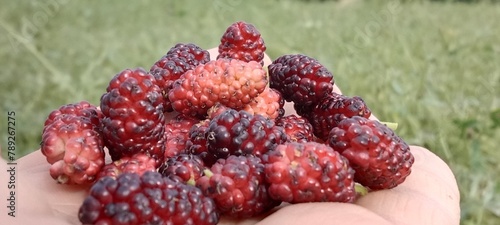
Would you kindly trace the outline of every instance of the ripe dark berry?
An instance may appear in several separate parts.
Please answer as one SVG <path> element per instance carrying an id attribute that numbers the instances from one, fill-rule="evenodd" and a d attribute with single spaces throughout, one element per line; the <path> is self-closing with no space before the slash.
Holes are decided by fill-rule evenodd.
<path id="1" fill-rule="evenodd" d="M 84 224 L 127 224 L 131 225 L 154 224 L 164 224 L 181 225 L 188 224 L 193 225 L 197 224 L 206 225 L 217 224 L 219 217 L 213 200 L 204 196 L 200 190 L 196 187 L 177 182 L 165 177 L 158 173 L 158 172 L 145 172 L 142 176 L 134 173 L 126 173 L 122 174 L 115 179 L 108 177 L 102 178 L 91 187 L 89 195 L 84 200 L 79 210 L 78 218 Z"/>
<path id="2" fill-rule="evenodd" d="M 339 122 L 346 118 L 349 118 L 355 116 L 360 116 L 365 118 L 369 118 L 371 114 L 371 111 L 362 98 L 357 96 L 351 97 L 335 93 L 331 93 L 324 98 L 317 104 L 313 107 L 311 111 L 305 115 L 309 120 L 313 126 L 314 134 L 323 141 L 326 141 L 329 133 L 332 128 L 337 126 Z"/>
<path id="3" fill-rule="evenodd" d="M 163 106 L 164 102 L 161 94 L 161 90 L 155 83 L 154 77 L 142 69 L 127 69 L 114 76 L 107 88 L 107 93 L 103 94 L 101 98 L 101 109 L 104 116 L 102 120 L 102 126 L 105 143 L 113 160 L 117 160 L 124 156 L 131 156 L 138 153 L 143 153 L 154 158 L 159 162 L 163 160 L 165 148 L 164 141 L 164 126 L 165 120 L 163 112 Z"/>
<path id="4" fill-rule="evenodd" d="M 206 133 L 208 129 L 210 123 L 210 119 L 205 119 L 196 124 L 190 129 L 189 134 L 189 139 L 186 144 L 186 152 L 192 154 L 198 155 L 203 161 L 207 165 L 212 165 L 217 159 L 213 154 L 209 154 L 207 147 Z"/>
<path id="5" fill-rule="evenodd" d="M 310 57 L 303 55 L 283 55 L 272 62 L 268 67 L 269 71 L 270 87 L 275 89 L 282 93 L 283 98 L 287 101 L 291 101 L 298 105 L 306 107 L 309 106 L 314 105 L 327 95 L 333 91 L 333 87 L 334 81 L 332 73 L 325 67 L 316 60 Z"/>
<path id="6" fill-rule="evenodd" d="M 328 142 L 331 147 L 347 158 L 355 171 L 355 181 L 372 189 L 387 189 L 395 187 L 404 181 L 406 177 L 410 174 L 414 158 L 408 145 L 388 127 L 375 120 L 370 120 L 363 117 L 355 116 L 342 120 L 337 127 L 332 129 L 329 135 Z"/>
<path id="7" fill-rule="evenodd" d="M 259 158 L 252 156 L 236 156 L 232 155 L 225 159 L 220 159 L 211 167 L 210 172 L 205 172 L 207 173 L 196 181 L 196 186 L 200 188 L 205 195 L 214 199 L 218 210 L 223 215 L 240 218 L 247 218 L 261 214 L 276 206 L 281 202 L 271 199 L 267 192 L 268 185 L 265 183 L 264 166 Z"/>
<path id="8" fill-rule="evenodd" d="M 198 65 L 207 63 L 210 59 L 210 55 L 208 51 L 203 49 L 195 44 L 191 43 L 178 43 L 173 47 L 171 48 L 163 58 L 178 58 L 182 59 L 186 62 L 189 67 L 184 68 L 187 70 L 192 69 Z"/>
<path id="9" fill-rule="evenodd" d="M 282 127 L 276 126 L 273 120 L 260 115 L 253 115 L 243 110 L 238 111 L 233 109 L 229 109 L 212 119 L 206 132 L 207 148 L 208 153 L 218 158 L 226 158 L 230 155 L 254 155 L 259 156 L 270 150 L 274 149 L 277 145 L 283 143 L 287 140 L 286 135 Z"/>
<path id="10" fill-rule="evenodd" d="M 186 152 L 187 144 L 189 137 L 189 132 L 192 127 L 200 121 L 198 119 L 181 114 L 180 114 L 173 118 L 165 124 L 165 157 L 166 159 L 177 155 Z"/>
<path id="11" fill-rule="evenodd" d="M 264 54 L 266 47 L 263 39 L 260 33 L 255 26 L 249 23 L 243 21 L 239 21 L 230 25 L 226 30 L 221 39 L 221 42 L 218 48 L 219 54 L 216 58 L 225 58 L 238 59 L 246 62 L 255 61 L 260 63 L 263 65 Z"/>
<path id="12" fill-rule="evenodd" d="M 210 122 L 209 118 L 204 120 L 201 120 L 199 123 L 195 124 L 190 128 L 189 135 L 189 139 L 186 144 L 186 149 L 188 153 L 195 154 L 200 154 L 204 152 L 206 152 L 207 146 L 205 134 Z"/>
<path id="13" fill-rule="evenodd" d="M 195 183 L 203 174 L 205 167 L 202 159 L 197 155 L 182 153 L 178 155 L 170 158 L 169 158 L 160 166 L 158 170 L 163 176 L 189 184 L 194 185 Z"/>
<path id="14" fill-rule="evenodd" d="M 356 194 L 354 187 L 354 170 L 351 168 L 347 159 L 331 148 L 327 145 L 314 142 L 301 143 L 295 142 L 290 142 L 284 144 L 278 145 L 275 150 L 270 151 L 262 157 L 265 167 L 266 181 L 270 184 L 269 193 L 272 198 L 286 202 L 294 203 L 309 202 L 353 202 L 355 198 Z"/>
<path id="15" fill-rule="evenodd" d="M 312 126 L 306 118 L 295 115 L 288 115 L 283 117 L 276 120 L 276 125 L 283 127 L 287 136 L 289 141 L 294 142 L 307 142 L 314 141 L 315 139 Z"/>

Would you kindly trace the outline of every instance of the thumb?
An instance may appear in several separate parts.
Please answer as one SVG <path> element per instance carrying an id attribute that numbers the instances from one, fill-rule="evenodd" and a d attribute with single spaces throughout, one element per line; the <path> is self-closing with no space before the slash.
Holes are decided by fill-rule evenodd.
<path id="1" fill-rule="evenodd" d="M 395 188 L 388 190 L 375 191 L 359 199 L 356 204 L 364 207 L 397 224 L 459 224 L 460 218 L 460 208 L 459 206 L 460 196 L 457 184 L 454 176 L 448 165 L 437 156 L 428 150 L 424 148 L 416 146 L 411 146 L 411 151 L 415 158 L 411 173 L 404 182 Z"/>

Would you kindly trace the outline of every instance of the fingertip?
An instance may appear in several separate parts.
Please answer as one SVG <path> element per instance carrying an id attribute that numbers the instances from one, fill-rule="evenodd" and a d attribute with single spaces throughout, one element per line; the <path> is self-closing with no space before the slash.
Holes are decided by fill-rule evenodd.
<path id="1" fill-rule="evenodd" d="M 211 61 L 212 60 L 216 60 L 217 57 L 219 53 L 218 52 L 218 47 L 213 47 L 215 48 L 212 48 L 206 51 L 210 52 L 209 53 Z"/>
<path id="2" fill-rule="evenodd" d="M 272 61 L 268 54 L 266 53 L 264 53 L 264 57 L 263 61 L 264 63 L 264 67 L 267 68 L 272 62 Z"/>
<path id="3" fill-rule="evenodd" d="M 419 182 L 419 178 L 423 178 L 431 176 L 436 178 L 436 182 L 440 184 L 446 185 L 446 190 L 448 190 L 450 194 L 452 194 L 458 198 L 460 196 L 457 182 L 455 176 L 453 172 L 447 163 L 437 155 L 431 151 L 423 147 L 419 146 L 410 146 L 410 150 L 415 158 L 414 164 L 412 165 L 412 169 L 413 177 L 410 173 L 410 179 L 402 185 L 411 187 L 415 185 L 411 182 Z"/>
<path id="4" fill-rule="evenodd" d="M 340 89 L 337 85 L 336 82 L 333 86 L 333 92 L 340 94 L 342 94 L 341 90 Z"/>

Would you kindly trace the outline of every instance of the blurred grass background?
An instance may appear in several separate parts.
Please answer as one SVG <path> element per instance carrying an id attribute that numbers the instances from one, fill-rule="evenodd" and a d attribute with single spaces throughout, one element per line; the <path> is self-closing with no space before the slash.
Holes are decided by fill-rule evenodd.
<path id="1" fill-rule="evenodd" d="M 303 53 L 319 60 L 334 73 L 336 81 L 346 94 L 362 96 L 380 120 L 399 122 L 398 134 L 411 144 L 424 146 L 432 150 L 448 163 L 456 175 L 461 192 L 462 224 L 500 224 L 500 165 L 499 161 L 500 119 L 500 6 L 489 1 L 470 1 L 466 4 L 459 1 L 364 1 L 360 0 L 328 1 L 254 1 L 232 0 L 182 1 L 122 1 L 118 0 L 102 1 L 47 0 L 43 1 L 18 1 L 0 0 L 0 89 L 2 118 L 0 122 L 1 146 L 5 151 L 7 111 L 16 111 L 16 130 L 17 158 L 38 148 L 43 123 L 49 113 L 63 104 L 87 100 L 97 105 L 111 77 L 125 68 L 143 67 L 147 69 L 171 47 L 180 42 L 192 42 L 206 49 L 216 46 L 226 27 L 238 20 L 244 20 L 255 25 L 263 35 L 271 58 L 290 53 Z"/>

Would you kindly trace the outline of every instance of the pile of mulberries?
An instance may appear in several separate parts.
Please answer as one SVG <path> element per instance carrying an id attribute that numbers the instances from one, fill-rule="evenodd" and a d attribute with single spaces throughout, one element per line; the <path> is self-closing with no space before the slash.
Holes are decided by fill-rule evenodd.
<path id="1" fill-rule="evenodd" d="M 361 97 L 334 93 L 334 78 L 332 73 L 316 59 L 302 54 L 288 54 L 278 57 L 268 65 L 263 65 L 266 47 L 261 34 L 254 25 L 240 20 L 228 26 L 220 39 L 217 56 L 210 56 L 208 51 L 192 43 L 179 43 L 173 46 L 147 70 L 140 68 L 126 68 L 110 78 L 108 86 L 104 89 L 99 103 L 94 105 L 86 101 L 63 105 L 49 114 L 42 132 L 41 150 L 50 165 L 50 176 L 61 185 L 87 185 L 91 186 L 77 216 L 83 224 L 217 224 L 221 217 L 246 218 L 263 215 L 282 203 L 294 204 L 308 202 L 336 202 L 351 203 L 363 196 L 356 185 L 371 191 L 393 188 L 401 184 L 410 173 L 414 159 L 407 144 L 394 131 L 379 121 L 370 119 L 371 111 Z M 284 103 L 293 104 L 294 112 L 285 112 Z M 111 159 L 106 163 L 106 154 Z"/>

